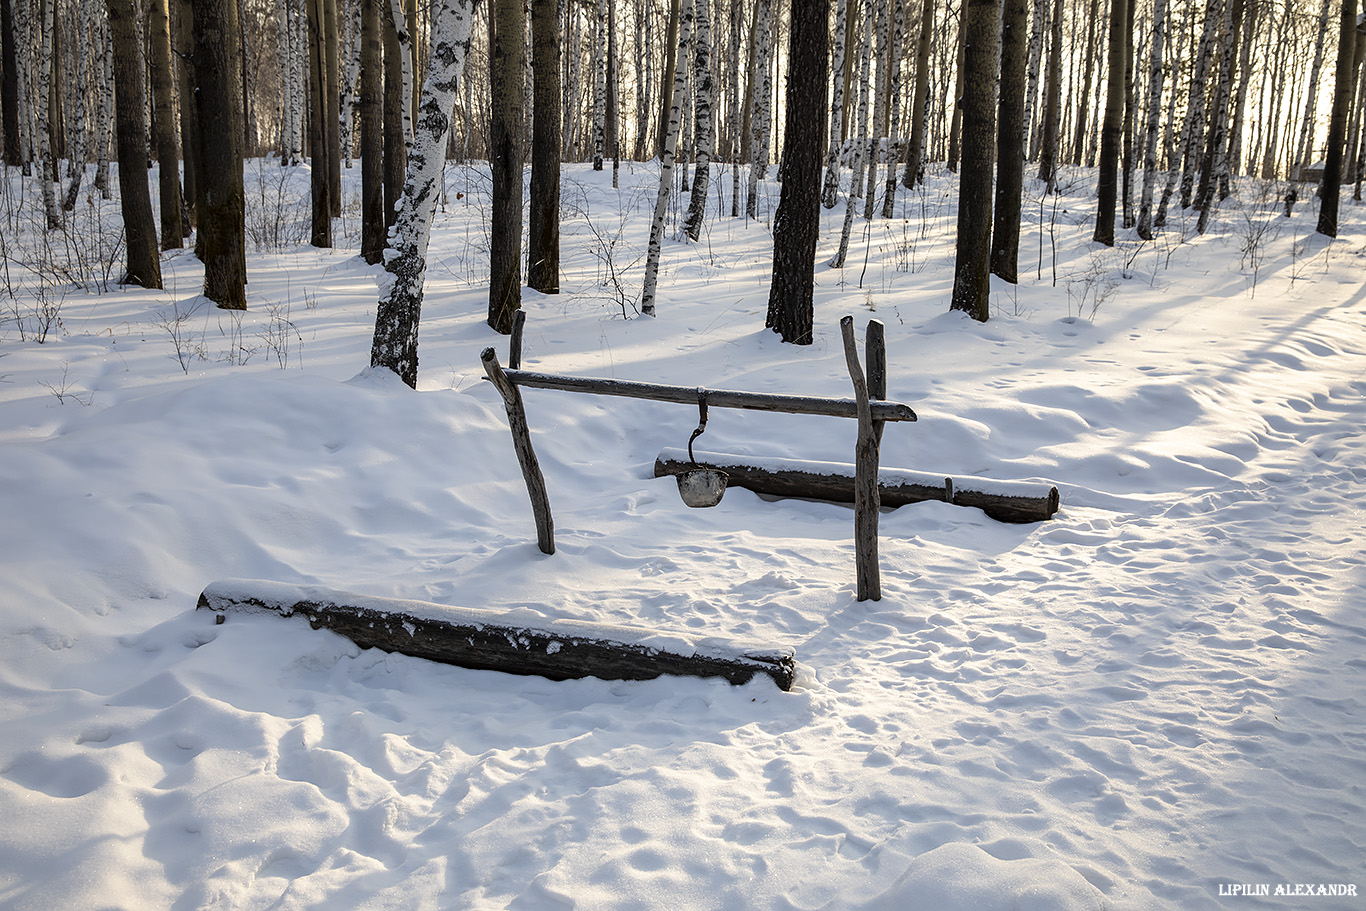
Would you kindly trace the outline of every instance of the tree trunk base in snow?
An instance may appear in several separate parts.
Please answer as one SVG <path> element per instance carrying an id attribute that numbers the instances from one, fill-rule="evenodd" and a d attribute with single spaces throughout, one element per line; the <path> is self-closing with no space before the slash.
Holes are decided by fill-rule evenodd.
<path id="1" fill-rule="evenodd" d="M 206 586 L 196 607 L 216 613 L 268 613 L 306 618 L 314 629 L 325 628 L 341 634 L 362 647 L 400 653 L 467 668 L 489 670 L 561 680 L 589 677 L 643 681 L 665 675 L 721 677 L 734 684 L 744 684 L 760 673 L 769 676 L 783 692 L 792 689 L 796 662 L 792 649 L 752 647 L 678 633 L 547 617 L 530 610 L 497 611 L 450 607 L 426 602 L 373 597 L 259 580 L 223 580 Z"/>
<path id="2" fill-rule="evenodd" d="M 925 501 L 947 502 L 957 506 L 981 508 L 992 519 L 1013 523 L 1039 522 L 1051 518 L 1059 509 L 1059 491 L 1045 482 L 1012 481 L 967 477 L 948 478 L 929 473 L 883 468 L 879 475 L 880 505 L 894 507 Z M 695 451 L 698 466 L 719 469 L 729 474 L 729 487 L 741 487 L 763 495 L 853 503 L 855 498 L 855 472 L 853 464 L 770 458 L 758 459 L 729 454 Z M 655 477 L 675 475 L 694 467 L 683 449 L 666 448 L 658 455 L 654 468 Z"/>

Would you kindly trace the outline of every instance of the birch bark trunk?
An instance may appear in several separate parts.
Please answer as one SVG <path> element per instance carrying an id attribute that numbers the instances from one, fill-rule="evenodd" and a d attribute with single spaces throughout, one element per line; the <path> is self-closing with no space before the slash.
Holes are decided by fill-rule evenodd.
<path id="1" fill-rule="evenodd" d="M 673 100 L 669 118 L 663 136 L 663 144 L 660 155 L 660 178 L 648 247 L 640 309 L 642 314 L 654 316 L 656 310 L 655 298 L 657 290 L 659 263 L 669 200 L 672 189 L 675 154 L 682 121 L 681 104 L 687 78 L 687 60 L 679 53 L 675 67 L 672 91 L 668 94 Z M 681 0 L 679 11 L 678 35 L 681 48 L 688 45 L 693 25 L 693 0 Z"/>
<path id="2" fill-rule="evenodd" d="M 443 0 L 433 22 L 432 45 L 416 126 L 417 132 L 408 164 L 390 247 L 385 254 L 385 266 L 371 355 L 371 366 L 392 369 L 408 386 L 416 388 L 418 365 L 417 342 L 431 224 L 439 196 L 448 134 L 465 62 L 469 54 L 473 27 L 473 0 Z"/>

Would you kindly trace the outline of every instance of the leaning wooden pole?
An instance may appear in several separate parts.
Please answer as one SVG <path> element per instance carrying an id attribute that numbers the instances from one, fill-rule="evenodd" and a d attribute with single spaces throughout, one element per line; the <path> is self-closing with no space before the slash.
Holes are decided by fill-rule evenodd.
<path id="1" fill-rule="evenodd" d="M 545 481 L 532 445 L 524 405 L 519 390 L 509 379 L 498 361 L 494 348 L 488 347 L 481 354 L 481 360 L 488 377 L 503 398 L 516 451 L 528 491 L 536 524 L 539 550 L 547 555 L 555 553 L 553 521 Z"/>
<path id="2" fill-rule="evenodd" d="M 878 520 L 880 507 L 878 481 L 879 444 L 869 400 L 869 387 L 857 353 L 851 316 L 844 316 L 840 324 L 845 355 L 858 406 L 858 432 L 855 453 L 855 537 L 857 601 L 881 600 L 880 576 L 878 562 Z"/>

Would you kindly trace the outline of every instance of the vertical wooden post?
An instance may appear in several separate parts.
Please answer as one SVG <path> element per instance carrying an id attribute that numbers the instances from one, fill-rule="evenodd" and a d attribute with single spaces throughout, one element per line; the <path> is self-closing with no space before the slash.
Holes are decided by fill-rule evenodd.
<path id="1" fill-rule="evenodd" d="M 481 360 L 488 376 L 504 400 L 514 444 L 528 490 L 537 527 L 538 545 L 541 551 L 548 555 L 555 552 L 553 522 L 544 479 L 532 445 L 524 407 L 519 390 L 507 377 L 497 359 L 494 349 L 490 346 L 481 352 Z"/>
<path id="2" fill-rule="evenodd" d="M 879 320 L 873 319 L 867 325 L 865 340 L 867 378 L 870 400 L 887 400 L 887 368 L 884 324 Z M 873 424 L 873 431 L 878 442 L 881 442 L 885 421 L 875 420 Z"/>
<path id="3" fill-rule="evenodd" d="M 881 592 L 878 559 L 878 525 L 880 502 L 878 486 L 879 441 L 874 426 L 869 397 L 869 384 L 859 361 L 851 316 L 844 316 L 840 323 L 845 356 L 855 393 L 858 410 L 858 433 L 855 456 L 855 532 L 857 601 L 880 600 Z M 885 366 L 882 377 L 885 385 Z"/>
<path id="4" fill-rule="evenodd" d="M 509 369 L 516 370 L 521 369 L 521 365 L 523 341 L 523 332 L 526 319 L 526 311 L 519 308 L 514 314 L 510 340 Z"/>

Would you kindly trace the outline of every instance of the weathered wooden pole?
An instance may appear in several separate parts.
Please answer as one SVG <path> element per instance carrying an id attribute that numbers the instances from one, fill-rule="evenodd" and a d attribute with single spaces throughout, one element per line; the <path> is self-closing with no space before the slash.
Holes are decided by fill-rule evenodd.
<path id="1" fill-rule="evenodd" d="M 545 481 L 532 445 L 523 402 L 519 390 L 508 378 L 498 361 L 494 348 L 488 347 L 481 354 L 481 360 L 487 375 L 504 400 L 515 448 L 528 490 L 536 524 L 539 550 L 548 555 L 555 552 L 553 523 Z"/>
<path id="2" fill-rule="evenodd" d="M 880 503 L 878 485 L 879 444 L 869 399 L 869 385 L 859 360 L 855 342 L 852 316 L 844 316 L 840 324 L 845 355 L 857 402 L 858 416 L 858 430 L 855 456 L 855 531 L 857 601 L 880 600 L 881 592 L 878 558 L 878 523 Z"/>

